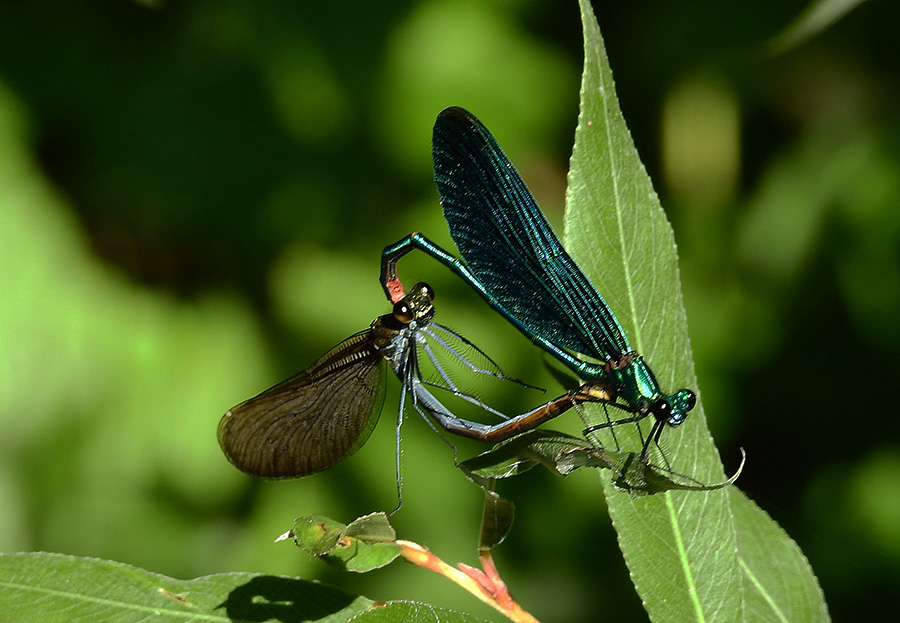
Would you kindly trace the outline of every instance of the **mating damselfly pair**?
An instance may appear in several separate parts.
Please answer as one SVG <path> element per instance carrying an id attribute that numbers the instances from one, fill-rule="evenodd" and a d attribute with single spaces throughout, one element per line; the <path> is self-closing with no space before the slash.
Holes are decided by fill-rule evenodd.
<path id="1" fill-rule="evenodd" d="M 243 472 L 265 478 L 287 478 L 307 475 L 332 466 L 353 453 L 366 441 L 378 419 L 386 367 L 390 367 L 402 382 L 401 417 L 407 401 L 431 424 L 452 434 L 495 443 L 529 430 L 582 403 L 600 403 L 624 415 L 586 426 L 585 433 L 648 419 L 653 423 L 640 448 L 639 460 L 645 463 L 665 428 L 681 425 L 695 405 L 695 393 L 686 388 L 665 394 L 643 356 L 634 350 L 610 307 L 564 249 L 525 184 L 490 132 L 469 111 L 452 107 L 440 112 L 433 129 L 434 173 L 443 212 L 461 257 L 454 256 L 417 232 L 384 249 L 380 281 L 394 309 L 374 320 L 369 328 L 346 339 L 304 371 L 229 410 L 220 421 L 218 439 L 228 459 Z M 398 261 L 413 249 L 421 250 L 453 271 L 503 317 L 537 345 L 578 376 L 582 385 L 525 413 L 508 418 L 459 388 L 445 372 L 434 351 L 442 349 L 472 372 L 507 378 L 497 365 L 457 333 L 434 322 L 434 291 L 422 282 L 406 291 L 398 276 Z M 497 424 L 486 424 L 456 415 L 434 395 L 438 388 L 501 420 Z M 483 354 L 487 365 L 469 360 L 463 350 Z M 437 376 L 425 379 L 421 363 L 429 361 Z"/>

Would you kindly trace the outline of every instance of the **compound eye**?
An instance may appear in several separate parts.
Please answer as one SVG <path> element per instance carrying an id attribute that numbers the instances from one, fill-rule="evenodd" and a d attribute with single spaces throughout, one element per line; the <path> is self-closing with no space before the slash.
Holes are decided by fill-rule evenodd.
<path id="1" fill-rule="evenodd" d="M 393 306 L 393 315 L 396 320 L 404 324 L 408 324 L 413 320 L 414 316 L 413 310 L 405 300 L 400 300 Z"/>
<path id="2" fill-rule="evenodd" d="M 432 287 L 428 283 L 422 282 L 418 282 L 414 288 L 414 291 L 418 292 L 428 300 L 429 302 L 433 301 L 435 297 L 435 293 Z"/>
<path id="3" fill-rule="evenodd" d="M 696 397 L 693 391 L 685 390 L 686 394 L 684 399 L 685 401 L 685 411 L 691 411 L 696 405 Z"/>
<path id="4" fill-rule="evenodd" d="M 671 406 L 665 399 L 658 399 L 651 404 L 649 409 L 656 419 L 660 421 L 668 420 L 672 411 Z"/>

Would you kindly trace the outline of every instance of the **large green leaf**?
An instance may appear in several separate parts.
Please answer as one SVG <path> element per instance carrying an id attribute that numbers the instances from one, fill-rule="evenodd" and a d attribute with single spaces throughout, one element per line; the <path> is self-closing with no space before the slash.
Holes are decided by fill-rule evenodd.
<path id="1" fill-rule="evenodd" d="M 478 620 L 469 616 L 413 602 L 379 603 L 318 583 L 288 577 L 246 573 L 233 573 L 207 576 L 185 581 L 171 578 L 117 562 L 47 553 L 0 554 L 0 621 L 22 623 L 112 623 L 150 620 L 164 622 L 224 622 L 335 623 L 353 620 L 407 622 L 411 613 L 421 613 L 426 618 L 414 619 L 448 623 L 470 623 Z"/>
<path id="2" fill-rule="evenodd" d="M 680 287 L 674 236 L 634 146 L 619 107 L 599 28 L 588 1 L 581 0 L 586 56 L 582 85 L 580 114 L 570 169 L 566 221 L 567 240 L 571 254 L 610 303 L 634 346 L 652 366 L 664 391 L 697 387 Z M 707 492 L 673 491 L 637 499 L 614 490 L 609 475 L 603 474 L 606 497 L 622 551 L 639 595 L 653 621 L 828 621 L 827 609 L 816 579 L 799 549 L 775 523 L 735 488 Z M 724 481 L 724 471 L 706 425 L 702 404 L 698 404 L 682 427 L 663 432 L 673 469 L 706 483 Z M 754 456 L 749 456 L 748 469 L 752 469 Z"/>
<path id="3" fill-rule="evenodd" d="M 208 576 L 186 581 L 174 579 L 117 562 L 47 553 L 0 554 L 0 621 L 14 621 L 18 623 L 70 623 L 74 621 L 97 623 L 131 622 L 145 620 L 168 622 L 217 621 L 337 622 L 346 621 L 373 606 L 373 601 L 322 584 L 286 577 L 247 573 L 234 573 Z"/>
<path id="4" fill-rule="evenodd" d="M 372 609 L 354 619 L 354 623 L 476 623 L 483 622 L 483 619 L 477 619 L 467 614 L 434 607 L 424 604 L 413 602 L 402 601 L 388 603 Z"/>

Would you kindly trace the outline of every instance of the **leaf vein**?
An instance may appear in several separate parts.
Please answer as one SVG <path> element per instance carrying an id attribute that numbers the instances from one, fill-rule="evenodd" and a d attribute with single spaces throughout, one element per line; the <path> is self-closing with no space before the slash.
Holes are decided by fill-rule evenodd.
<path id="1" fill-rule="evenodd" d="M 34 586 L 5 581 L 0 581 L 0 587 L 13 589 L 18 591 L 35 593 L 42 597 L 61 597 L 70 599 L 74 608 L 78 602 L 88 603 L 144 612 L 151 614 L 166 614 L 198 620 L 223 621 L 229 621 L 227 617 L 215 615 L 208 615 L 201 613 L 194 613 L 169 608 L 146 606 L 138 604 L 74 593 L 51 588 Z"/>

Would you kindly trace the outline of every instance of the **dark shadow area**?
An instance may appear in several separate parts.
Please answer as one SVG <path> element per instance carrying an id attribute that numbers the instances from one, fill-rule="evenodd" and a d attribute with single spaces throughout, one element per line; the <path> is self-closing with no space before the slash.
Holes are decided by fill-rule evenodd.
<path id="1" fill-rule="evenodd" d="M 217 609 L 224 608 L 227 615 L 232 621 L 250 622 L 279 621 L 283 623 L 298 623 L 304 621 L 315 621 L 349 608 L 359 612 L 368 608 L 364 602 L 353 608 L 355 601 L 365 601 L 361 598 L 335 588 L 310 581 L 273 576 L 258 576 L 231 591 L 226 601 L 219 605 Z"/>

